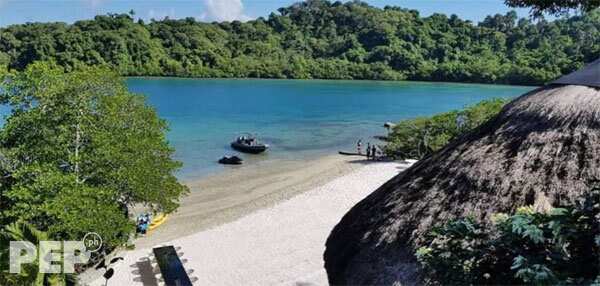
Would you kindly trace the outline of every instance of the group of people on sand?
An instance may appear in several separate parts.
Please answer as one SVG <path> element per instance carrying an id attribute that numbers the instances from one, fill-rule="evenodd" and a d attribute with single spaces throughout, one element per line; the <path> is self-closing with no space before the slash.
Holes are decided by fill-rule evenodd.
<path id="1" fill-rule="evenodd" d="M 151 222 L 151 218 L 150 214 L 146 213 L 142 214 L 140 214 L 137 219 L 137 232 L 142 234 L 145 235 L 148 229 Z"/>
<path id="2" fill-rule="evenodd" d="M 376 146 L 375 144 L 371 145 L 369 141 L 367 144 L 366 150 L 366 154 L 367 160 L 377 160 L 378 158 L 378 154 L 377 156 L 378 151 Z M 357 151 L 359 155 L 362 155 L 362 140 L 358 140 L 357 145 Z"/>

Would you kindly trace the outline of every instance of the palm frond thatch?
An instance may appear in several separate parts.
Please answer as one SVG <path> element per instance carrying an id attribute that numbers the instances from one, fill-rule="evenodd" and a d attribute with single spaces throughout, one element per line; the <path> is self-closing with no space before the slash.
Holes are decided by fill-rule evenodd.
<path id="1" fill-rule="evenodd" d="M 418 283 L 419 272 L 414 256 L 414 251 L 432 226 L 456 217 L 471 216 L 482 222 L 488 221 L 491 215 L 498 212 L 512 212 L 518 207 L 532 204 L 543 210 L 554 204 L 573 202 L 589 190 L 589 186 L 600 179 L 600 89 L 586 86 L 566 85 L 550 85 L 530 92 L 509 103 L 500 114 L 473 131 L 449 144 L 439 151 L 423 159 L 385 184 L 350 210 L 332 232 L 327 242 L 325 256 L 325 264 L 331 284 L 380 284 L 385 285 Z"/>

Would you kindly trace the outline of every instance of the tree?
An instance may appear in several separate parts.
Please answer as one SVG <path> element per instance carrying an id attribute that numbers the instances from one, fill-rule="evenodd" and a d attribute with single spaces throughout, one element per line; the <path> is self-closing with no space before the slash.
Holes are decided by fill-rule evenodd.
<path id="1" fill-rule="evenodd" d="M 180 196 L 188 189 L 179 183 L 173 174 L 182 164 L 171 159 L 174 151 L 169 145 L 165 137 L 167 125 L 145 101 L 143 97 L 129 93 L 122 79 L 106 68 L 82 68 L 67 74 L 54 64 L 35 63 L 22 72 L 8 77 L 0 88 L 2 103 L 10 105 L 12 112 L 0 132 L 0 149 L 6 163 L 1 165 L 4 176 L 0 180 L 0 194 L 6 206 L 0 213 L 0 220 L 6 223 L 23 220 L 48 233 L 52 239 L 79 240 L 88 232 L 98 232 L 109 249 L 123 243 L 133 229 L 133 224 L 128 218 L 128 208 L 135 204 L 144 204 L 156 211 L 171 212 L 177 208 Z"/>
<path id="2" fill-rule="evenodd" d="M 484 21 L 479 24 L 479 26 L 485 27 L 497 30 L 501 32 L 506 33 L 510 32 L 514 27 L 518 18 L 517 13 L 513 10 L 514 11 L 507 12 L 506 15 L 497 14 L 493 16 L 487 16 Z"/>
<path id="3" fill-rule="evenodd" d="M 600 0 L 505 0 L 506 4 L 512 7 L 531 8 L 533 16 L 541 16 L 545 13 L 556 14 L 564 14 L 573 9 L 580 10 L 588 12 L 600 6 Z"/>
<path id="4" fill-rule="evenodd" d="M 393 127 L 392 132 L 388 135 L 387 142 L 384 150 L 388 155 L 405 159 L 420 159 L 442 148 L 455 138 L 469 131 L 474 129 L 500 112 L 503 107 L 508 101 L 504 99 L 493 99 L 483 101 L 459 111 L 451 111 L 438 114 L 428 117 L 418 117 L 413 119 L 403 120 Z"/>
<path id="5" fill-rule="evenodd" d="M 93 20 L 78 21 L 72 24 L 58 23 L 39 23 L 9 26 L 0 29 L 0 65 L 21 71 L 35 61 L 52 60 L 69 72 L 83 66 L 108 66 L 126 76 L 233 77 L 363 79 L 450 81 L 541 85 L 596 59 L 600 53 L 600 11 L 596 10 L 569 18 L 563 17 L 550 21 L 543 20 L 534 23 L 528 19 L 518 19 L 515 12 L 487 17 L 478 25 L 454 15 L 435 14 L 427 17 L 420 16 L 418 12 L 390 6 L 381 9 L 360 1 L 336 2 L 316 0 L 297 3 L 279 10 L 280 14 L 272 13 L 267 20 L 261 18 L 246 22 L 203 23 L 190 18 L 175 20 L 166 19 L 149 23 L 135 22 L 133 14 L 113 14 L 96 16 Z M 516 4 L 560 2 L 548 1 L 510 0 Z M 299 64 L 302 70 L 295 72 L 292 66 Z M 592 0 L 584 3 L 596 3 L 600 0 Z"/>

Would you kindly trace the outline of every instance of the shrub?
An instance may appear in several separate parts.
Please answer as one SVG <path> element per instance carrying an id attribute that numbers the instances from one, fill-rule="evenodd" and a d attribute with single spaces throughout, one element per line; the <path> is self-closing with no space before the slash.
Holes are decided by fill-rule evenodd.
<path id="1" fill-rule="evenodd" d="M 600 225 L 598 221 L 600 214 L 600 189 L 594 188 L 584 199 L 572 205 L 554 209 L 547 213 L 536 212 L 530 207 L 520 208 L 514 215 L 498 214 L 494 215 L 490 223 L 480 224 L 471 218 L 467 218 L 451 221 L 442 226 L 434 228 L 425 239 L 425 243 L 417 250 L 416 255 L 426 272 L 426 281 L 430 284 L 474 284 L 478 285 L 487 284 L 533 284 L 537 285 L 576 284 L 593 284 L 598 282 L 599 265 Z"/>
<path id="2" fill-rule="evenodd" d="M 460 111 L 452 111 L 439 114 L 429 117 L 420 117 L 399 122 L 388 136 L 388 142 L 385 147 L 384 150 L 388 156 L 397 157 L 404 159 L 420 159 L 440 149 L 454 139 L 462 134 L 475 128 L 492 117 L 499 113 L 502 108 L 509 100 L 504 99 L 493 99 L 483 101 L 475 105 L 466 108 Z"/>

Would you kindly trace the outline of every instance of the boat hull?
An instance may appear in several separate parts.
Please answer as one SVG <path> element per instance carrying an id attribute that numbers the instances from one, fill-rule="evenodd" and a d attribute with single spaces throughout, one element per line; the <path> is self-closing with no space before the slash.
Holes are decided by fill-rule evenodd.
<path id="1" fill-rule="evenodd" d="M 263 145 L 249 146 L 244 144 L 236 143 L 238 142 L 233 142 L 232 144 L 231 142 L 231 147 L 236 150 L 244 153 L 257 154 L 265 152 L 268 148 L 268 146 L 267 145 Z"/>
<path id="2" fill-rule="evenodd" d="M 224 157 L 219 160 L 218 163 L 228 165 L 241 165 L 243 162 L 244 161 L 240 158 L 236 156 L 232 156 L 234 157 Z"/>

